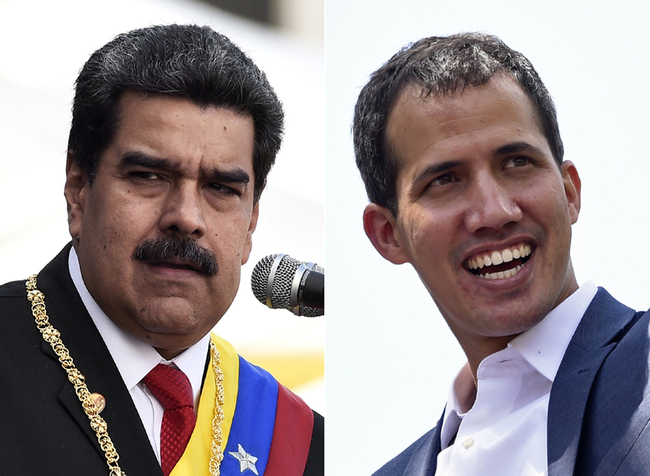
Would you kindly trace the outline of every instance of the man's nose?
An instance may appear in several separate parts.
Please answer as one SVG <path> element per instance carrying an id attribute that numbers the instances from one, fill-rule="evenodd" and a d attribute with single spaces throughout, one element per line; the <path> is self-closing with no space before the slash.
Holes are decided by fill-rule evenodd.
<path id="1" fill-rule="evenodd" d="M 472 234 L 482 229 L 500 229 L 508 223 L 521 221 L 522 216 L 522 212 L 515 198 L 510 190 L 503 184 L 493 177 L 484 176 L 478 179 L 472 188 L 472 192 L 469 195 L 469 202 L 468 207 L 465 217 L 465 226 Z"/>
<path id="2" fill-rule="evenodd" d="M 183 237 L 190 236 L 196 239 L 204 235 L 206 231 L 206 227 L 200 191 L 192 184 L 175 184 L 171 190 L 165 202 L 160 221 L 160 227 L 163 232 L 167 233 L 178 234 Z"/>

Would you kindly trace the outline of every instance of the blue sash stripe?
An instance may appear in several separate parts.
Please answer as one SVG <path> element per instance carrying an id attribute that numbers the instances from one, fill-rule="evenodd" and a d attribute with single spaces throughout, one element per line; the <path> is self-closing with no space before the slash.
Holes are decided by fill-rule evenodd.
<path id="1" fill-rule="evenodd" d="M 259 476 L 263 475 L 268 462 L 275 422 L 278 393 L 278 384 L 274 377 L 264 370 L 251 364 L 239 356 L 239 372 L 238 395 L 232 424 L 221 467 L 221 476 L 255 476 L 252 470 L 248 469 L 241 473 L 239 460 L 229 453 L 239 451 L 238 445 L 242 446 L 247 453 L 258 458 L 255 464 Z"/>

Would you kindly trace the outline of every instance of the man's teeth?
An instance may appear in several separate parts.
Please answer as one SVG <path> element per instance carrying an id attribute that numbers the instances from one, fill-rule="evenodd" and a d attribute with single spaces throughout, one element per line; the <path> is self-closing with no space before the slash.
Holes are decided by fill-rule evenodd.
<path id="1" fill-rule="evenodd" d="M 509 262 L 514 259 L 525 258 L 531 254 L 531 247 L 527 244 L 522 244 L 517 246 L 476 256 L 468 259 L 465 263 L 468 269 L 474 270 Z M 509 270 L 491 273 L 480 274 L 479 276 L 486 279 L 505 279 L 514 276 L 523 266 L 519 265 Z"/>
<path id="2" fill-rule="evenodd" d="M 517 267 L 504 271 L 492 273 L 479 274 L 478 277 L 490 280 L 495 279 L 506 279 L 516 275 L 523 266 L 524 265 L 518 265 Z"/>

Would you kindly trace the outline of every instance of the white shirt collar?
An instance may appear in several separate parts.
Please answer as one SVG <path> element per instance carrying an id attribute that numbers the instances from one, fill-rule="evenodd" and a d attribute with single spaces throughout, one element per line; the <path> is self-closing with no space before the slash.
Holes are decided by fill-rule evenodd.
<path id="1" fill-rule="evenodd" d="M 553 382 L 570 341 L 581 320 L 597 291 L 596 285 L 589 280 L 550 312 L 540 323 L 516 337 L 508 344 L 508 348 L 498 352 L 505 353 L 511 353 L 516 350 L 524 360 L 523 365 L 529 365 L 551 382 Z M 455 379 L 449 394 L 441 431 L 441 439 L 442 449 L 446 448 L 456 432 L 465 413 L 461 404 L 461 400 L 467 401 L 475 390 L 471 373 L 467 363 L 461 370 Z M 487 356 L 482 363 L 491 357 Z"/>
<path id="2" fill-rule="evenodd" d="M 540 323 L 513 339 L 508 345 L 516 350 L 540 373 L 553 382 L 567 348 L 584 314 L 597 292 L 597 288 L 593 282 L 588 281 L 550 312 Z"/>
<path id="3" fill-rule="evenodd" d="M 68 262 L 69 269 L 72 280 L 88 312 L 104 341 L 117 367 L 128 390 L 131 391 L 158 363 L 173 364 L 186 374 L 192 386 L 195 404 L 197 404 L 202 384 L 205 364 L 208 353 L 210 337 L 209 333 L 198 342 L 170 361 L 165 360 L 153 347 L 138 340 L 115 325 L 99 306 L 88 291 L 83 280 L 77 255 L 73 246 L 70 252 Z"/>

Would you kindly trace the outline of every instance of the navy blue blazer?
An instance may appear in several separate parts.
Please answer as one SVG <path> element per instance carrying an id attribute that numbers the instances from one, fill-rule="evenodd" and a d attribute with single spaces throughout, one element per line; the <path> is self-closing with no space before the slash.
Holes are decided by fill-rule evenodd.
<path id="1" fill-rule="evenodd" d="M 650 312 L 636 312 L 618 302 L 600 287 L 576 331 L 563 358 L 551 390 L 548 417 L 548 476 L 579 476 L 645 476 L 650 474 L 650 405 L 648 377 L 649 370 Z M 440 433 L 442 418 L 436 426 L 373 475 L 378 476 L 433 476 L 436 470 L 437 456 L 441 450 Z"/>

